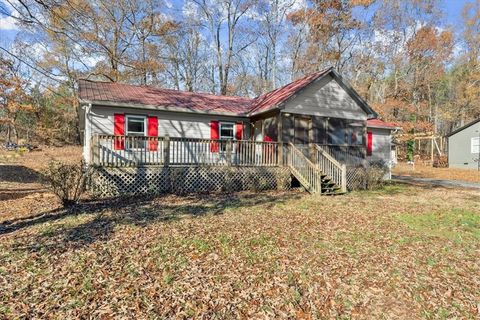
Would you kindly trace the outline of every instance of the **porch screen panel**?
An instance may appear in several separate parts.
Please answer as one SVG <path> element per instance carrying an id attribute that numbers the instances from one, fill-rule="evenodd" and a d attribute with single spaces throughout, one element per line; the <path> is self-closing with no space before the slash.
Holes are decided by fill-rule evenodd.
<path id="1" fill-rule="evenodd" d="M 271 117 L 273 118 L 268 118 L 264 120 L 264 132 L 265 134 L 264 141 L 277 141 L 278 137 L 278 125 L 276 119 L 276 117 Z"/>
<path id="2" fill-rule="evenodd" d="M 348 143 L 348 133 L 346 129 L 347 125 L 347 120 L 335 118 L 331 118 L 328 120 L 327 139 L 327 144 L 336 145 L 343 145 Z"/>
<path id="3" fill-rule="evenodd" d="M 351 121 L 349 124 L 349 129 L 348 134 L 349 132 L 348 143 L 349 145 L 358 146 L 362 146 L 364 143 L 364 123 L 359 121 Z"/>
<path id="4" fill-rule="evenodd" d="M 314 141 L 312 142 L 319 144 L 325 144 L 327 143 L 326 130 L 325 125 L 326 119 L 322 117 L 312 117 L 313 125 L 313 137 Z"/>
<path id="5" fill-rule="evenodd" d="M 262 126 L 262 120 L 259 120 L 254 123 L 254 140 L 257 141 L 263 141 Z"/>
<path id="6" fill-rule="evenodd" d="M 309 138 L 309 134 L 310 120 L 306 118 L 296 117 L 295 118 L 295 144 L 308 144 L 310 140 Z"/>
<path id="7" fill-rule="evenodd" d="M 282 117 L 282 138 L 284 143 L 288 143 L 293 142 L 294 134 L 294 119 L 292 115 L 287 114 L 283 114 Z"/>

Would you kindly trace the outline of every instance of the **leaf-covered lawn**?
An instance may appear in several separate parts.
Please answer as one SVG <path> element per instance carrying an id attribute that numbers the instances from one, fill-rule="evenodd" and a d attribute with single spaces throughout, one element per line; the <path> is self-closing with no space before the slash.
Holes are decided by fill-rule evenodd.
<path id="1" fill-rule="evenodd" d="M 480 193 L 473 191 L 393 185 L 383 190 L 371 192 L 359 192 L 337 197 L 316 197 L 297 192 L 274 192 L 182 197 L 170 196 L 109 202 L 85 202 L 77 211 L 67 212 L 60 209 L 31 211 L 30 216 L 0 215 L 0 318 L 108 318 L 112 317 L 149 318 L 247 318 L 256 317 L 279 318 L 405 318 L 478 318 L 480 305 L 480 241 L 479 236 Z M 45 197 L 37 201 L 52 201 Z"/>
<path id="2" fill-rule="evenodd" d="M 480 183 L 480 171 L 473 169 L 444 168 L 437 168 L 429 166 L 426 166 L 420 163 L 416 163 L 414 167 L 413 166 L 403 162 L 396 164 L 393 170 L 393 175 L 410 176 L 422 178 L 427 178 L 449 180 L 457 180 L 478 183 Z"/>

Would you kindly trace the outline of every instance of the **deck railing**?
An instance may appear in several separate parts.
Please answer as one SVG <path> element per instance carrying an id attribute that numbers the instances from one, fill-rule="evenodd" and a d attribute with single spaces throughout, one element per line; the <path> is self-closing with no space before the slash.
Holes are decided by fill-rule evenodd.
<path id="1" fill-rule="evenodd" d="M 315 156 L 316 160 L 315 161 L 321 171 L 326 175 L 331 178 L 334 183 L 341 187 L 344 192 L 347 190 L 346 168 L 346 164 L 343 164 L 338 161 L 321 147 L 315 144 Z"/>
<path id="2" fill-rule="evenodd" d="M 288 149 L 287 164 L 290 168 L 294 176 L 307 188 L 309 192 L 314 193 L 321 193 L 321 173 L 317 166 L 308 159 L 301 150 L 291 143 L 288 143 Z"/>
<path id="3" fill-rule="evenodd" d="M 281 143 L 271 142 L 262 142 L 246 140 L 218 140 L 206 139 L 184 138 L 130 136 L 97 135 L 92 137 L 90 156 L 91 163 L 104 166 L 118 166 L 169 165 L 209 165 L 262 166 L 277 166 L 283 164 L 283 148 Z"/>
<path id="4" fill-rule="evenodd" d="M 365 165 L 366 150 L 365 146 L 361 145 L 356 146 L 350 145 L 324 145 L 318 144 L 315 146 L 321 149 L 329 155 L 340 163 L 344 164 L 348 167 L 356 167 Z"/>

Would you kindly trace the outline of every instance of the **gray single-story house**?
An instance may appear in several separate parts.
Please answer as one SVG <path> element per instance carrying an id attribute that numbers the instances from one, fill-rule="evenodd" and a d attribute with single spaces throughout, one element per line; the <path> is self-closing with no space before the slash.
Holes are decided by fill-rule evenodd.
<path id="1" fill-rule="evenodd" d="M 449 167 L 455 168 L 480 169 L 480 119 L 477 119 L 455 130 L 448 135 L 447 134 L 448 144 L 448 161 Z"/>
<path id="2" fill-rule="evenodd" d="M 198 172 L 223 167 L 235 168 L 239 172 L 257 170 L 257 175 L 272 170 L 286 170 L 310 192 L 333 193 L 347 190 L 349 178 L 348 168 L 364 165 L 369 161 L 382 161 L 391 168 L 392 154 L 391 132 L 397 129 L 394 125 L 379 120 L 375 112 L 332 67 L 322 71 L 314 73 L 253 99 L 248 98 L 179 91 L 154 87 L 84 80 L 79 81 L 79 97 L 82 114 L 81 128 L 84 135 L 84 158 L 87 163 L 104 168 L 136 168 L 135 178 L 127 178 L 133 181 L 145 181 L 143 175 L 155 168 L 162 168 L 162 175 L 171 176 L 171 171 L 190 170 L 190 176 L 200 176 Z M 200 184 L 212 184 L 204 176 Z M 143 170 L 142 176 L 138 175 L 138 170 Z"/>

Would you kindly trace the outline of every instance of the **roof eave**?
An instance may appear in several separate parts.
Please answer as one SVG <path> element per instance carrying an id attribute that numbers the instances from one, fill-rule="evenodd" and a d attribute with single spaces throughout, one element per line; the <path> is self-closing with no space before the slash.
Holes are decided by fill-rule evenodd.
<path id="1" fill-rule="evenodd" d="M 458 133 L 471 126 L 476 124 L 476 123 L 480 122 L 480 118 L 478 119 L 473 121 L 465 125 L 458 128 L 447 135 L 445 136 L 448 137 L 449 137 Z"/>
<path id="2" fill-rule="evenodd" d="M 79 99 L 80 104 L 89 104 L 102 106 L 127 108 L 142 109 L 154 110 L 161 111 L 166 111 L 184 113 L 194 114 L 213 115 L 227 116 L 239 118 L 248 118 L 248 115 L 245 113 L 239 114 L 226 112 L 204 111 L 195 110 L 165 105 L 157 105 L 137 104 L 125 103 L 108 101 Z"/>
<path id="3" fill-rule="evenodd" d="M 401 128 L 399 127 L 384 126 L 378 125 L 368 125 L 368 122 L 367 124 L 367 128 L 375 128 L 379 129 L 394 130 L 401 130 Z"/>

